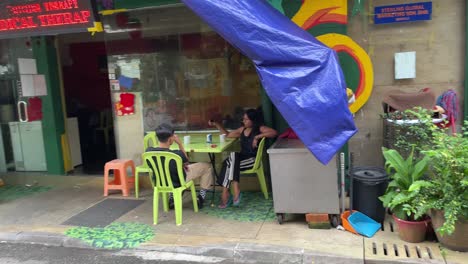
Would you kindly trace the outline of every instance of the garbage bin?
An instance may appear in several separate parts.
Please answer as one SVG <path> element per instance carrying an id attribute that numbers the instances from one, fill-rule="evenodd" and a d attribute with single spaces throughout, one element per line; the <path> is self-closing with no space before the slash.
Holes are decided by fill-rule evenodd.
<path id="1" fill-rule="evenodd" d="M 378 222 L 382 222 L 385 218 L 385 209 L 382 203 L 378 198 L 384 194 L 388 184 L 388 176 L 383 168 L 375 167 L 354 167 L 351 172 L 353 178 L 352 185 L 352 203 L 353 209 L 361 212 Z"/>

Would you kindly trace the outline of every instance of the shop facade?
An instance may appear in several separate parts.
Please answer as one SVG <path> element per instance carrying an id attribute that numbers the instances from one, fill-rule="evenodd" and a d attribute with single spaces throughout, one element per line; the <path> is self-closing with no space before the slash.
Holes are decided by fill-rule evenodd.
<path id="1" fill-rule="evenodd" d="M 54 175 L 62 175 L 72 166 L 67 135 L 67 116 L 65 116 L 63 91 L 56 35 L 80 32 L 87 32 L 95 27 L 95 14 L 92 2 L 88 1 L 61 2 L 57 1 L 21 1 L 14 0 L 1 2 L 0 35 L 1 65 L 0 78 L 2 95 L 1 100 L 2 110 L 1 121 L 0 172 L 17 171 L 22 172 L 26 171 L 47 172 Z"/>
<path id="2" fill-rule="evenodd" d="M 224 123 L 228 128 L 237 128 L 244 108 L 261 108 L 265 118 L 265 123 L 281 132 L 286 129 L 288 125 L 266 96 L 251 62 L 197 17 L 184 5 L 174 0 L 173 4 L 155 5 L 129 10 L 115 2 L 114 11 L 106 11 L 103 20 L 109 65 L 111 89 L 115 89 L 113 93 L 113 104 L 123 109 L 127 103 L 121 103 L 129 93 L 136 109 L 132 116 L 116 111 L 116 141 L 118 145 L 118 155 L 138 159 L 142 148 L 142 138 L 145 133 L 154 129 L 155 125 L 162 122 L 172 123 L 180 132 L 206 131 L 210 129 L 207 124 L 207 120 L 214 119 Z M 330 3 L 290 1 L 279 4 L 272 1 L 277 10 L 314 35 L 339 36 L 352 45 L 358 46 L 346 35 L 347 11 L 347 1 L 334 1 Z M 359 54 L 349 49 L 340 55 L 340 59 L 353 70 L 363 61 L 367 71 L 365 79 L 360 79 L 358 75 L 348 74 L 353 90 L 367 90 L 361 97 L 357 96 L 355 111 L 369 98 L 372 81 L 372 69 L 370 61 L 364 50 L 360 49 Z M 122 41 L 131 41 L 134 49 L 122 50 Z M 337 9 L 324 16 L 323 13 L 332 5 L 339 5 Z M 141 135 L 135 142 L 128 142 L 125 138 Z M 122 81 L 132 87 L 122 87 Z M 138 72 L 132 72 L 127 69 L 138 69 Z M 127 72 L 122 74 L 122 69 Z"/>
<path id="3" fill-rule="evenodd" d="M 117 149 L 117 156 L 128 157 L 138 160 L 143 150 L 143 137 L 145 133 L 153 131 L 161 123 L 171 124 L 178 132 L 205 132 L 211 129 L 208 125 L 208 119 L 224 123 L 227 128 L 238 128 L 245 109 L 262 107 L 262 90 L 257 74 L 250 60 L 244 56 L 211 29 L 199 18 L 183 5 L 165 6 L 145 9 L 140 9 L 103 16 L 104 35 L 108 57 L 108 67 L 112 100 L 114 108 L 114 125 Z"/>
<path id="4" fill-rule="evenodd" d="M 325 3 L 317 1 L 269 1 L 275 8 L 328 46 L 334 48 L 338 53 L 348 87 L 354 92 L 356 100 L 350 107 L 360 132 L 349 141 L 348 150 L 354 154 L 356 164 L 378 166 L 383 164 L 381 149 L 383 137 L 381 114 L 383 113 L 382 102 L 383 96 L 388 90 L 399 89 L 409 92 L 415 92 L 429 86 L 438 96 L 448 89 L 455 89 L 460 100 L 460 110 L 466 105 L 464 59 L 466 33 L 464 27 L 466 21 L 465 2 L 456 1 L 447 6 L 440 1 L 428 1 L 432 6 L 432 14 L 428 20 L 399 23 L 374 24 L 374 12 L 376 7 L 392 5 L 409 4 L 404 1 L 394 1 L 390 4 L 386 1 L 346 1 L 338 0 Z M 394 66 L 395 52 L 416 51 L 416 78 L 396 79 Z M 263 93 L 256 105 L 262 106 L 267 124 L 282 132 L 288 125 Z M 160 5 L 153 1 L 144 12 L 157 14 L 163 10 L 182 10 L 185 8 L 177 1 L 170 2 L 165 1 Z M 131 17 L 133 12 L 137 13 L 144 6 L 115 1 L 114 9 L 137 8 L 126 13 Z M 152 26 L 141 20 L 138 25 L 143 35 L 150 32 Z M 229 84 L 232 91 L 243 91 L 240 85 L 234 81 Z M 261 96 L 262 86 L 255 86 L 254 90 Z M 158 31 L 164 31 L 163 23 L 158 23 Z M 165 25 L 168 31 L 173 30 L 169 23 Z M 194 130 L 189 127 L 179 127 L 183 130 Z M 205 25 L 203 31 L 211 32 Z M 109 36 L 118 34 L 105 32 Z M 205 126 L 195 129 L 209 129 Z M 203 53 L 201 45 L 199 54 Z M 224 116 L 231 113 L 220 113 Z M 128 28 L 127 32 L 135 32 Z M 118 17 L 117 13 L 110 16 Z M 233 66 L 233 60 L 228 63 Z M 229 47 L 227 54 L 232 51 Z M 203 117 L 203 113 L 196 114 Z M 185 30 L 190 30 L 187 25 Z M 182 45 L 182 50 L 187 46 Z M 210 93 L 207 89 L 206 96 Z M 236 78 L 235 74 L 230 74 Z"/>
<path id="5" fill-rule="evenodd" d="M 183 4 L 174 0 L 116 1 L 97 1 L 104 31 L 95 35 L 105 43 L 105 61 L 107 65 L 103 71 L 108 77 L 108 94 L 111 103 L 108 109 L 112 117 L 117 157 L 131 158 L 139 162 L 143 147 L 143 138 L 146 132 L 151 131 L 161 122 L 171 123 L 179 132 L 210 130 L 206 121 L 213 119 L 221 121 L 229 128 L 238 128 L 242 111 L 247 108 L 261 108 L 264 114 L 265 123 L 281 132 L 289 126 L 265 94 L 252 63 L 234 47 L 229 44 Z M 466 22 L 465 1 L 457 0 L 448 5 L 440 0 L 432 1 L 433 9 L 432 20 L 381 25 L 374 24 L 372 15 L 375 6 L 389 5 L 388 1 L 374 1 L 356 5 L 345 0 L 323 1 L 268 1 L 280 12 L 327 45 L 337 50 L 348 87 L 353 91 L 356 99 L 350 106 L 359 130 L 358 134 L 350 140 L 348 149 L 355 154 L 355 163 L 362 165 L 381 165 L 382 125 L 380 118 L 382 111 L 381 101 L 385 91 L 396 88 L 412 91 L 429 87 L 440 93 L 450 88 L 456 89 L 461 99 L 466 95 L 464 91 Z M 7 54 L 11 46 L 24 47 L 26 54 L 20 56 L 37 59 L 39 72 L 43 72 L 47 79 L 48 96 L 42 97 L 44 152 L 47 163 L 47 171 L 52 174 L 63 174 L 70 169 L 70 152 L 66 136 L 66 97 L 60 76 L 63 61 L 57 58 L 56 37 L 36 37 L 26 39 L 2 40 L 3 46 L 2 54 Z M 393 63 L 394 53 L 405 51 L 417 51 L 416 78 L 395 81 Z M 16 98 L 5 100 L 11 109 L 16 120 Z M 19 56 L 11 54 L 6 61 L 16 61 Z M 10 80 L 3 73 L 4 87 Z M 399 4 L 407 1 L 393 1 L 392 4 Z M 30 49 L 25 45 L 29 40 L 31 44 Z M 10 137 L 4 134 L 4 140 Z M 13 72 L 10 76 L 19 75 Z"/>

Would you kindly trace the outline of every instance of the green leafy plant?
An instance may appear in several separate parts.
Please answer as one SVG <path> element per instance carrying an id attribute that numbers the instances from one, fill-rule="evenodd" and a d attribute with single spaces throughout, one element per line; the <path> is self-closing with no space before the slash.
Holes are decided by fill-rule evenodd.
<path id="1" fill-rule="evenodd" d="M 400 133 L 395 136 L 397 142 L 393 147 L 403 153 L 409 148 L 414 149 L 417 157 L 424 156 L 428 158 L 430 164 L 425 182 L 409 188 L 409 192 L 417 191 L 418 192 L 414 215 L 419 216 L 427 213 L 432 209 L 442 210 L 444 214 L 445 221 L 441 228 L 437 230 L 441 235 L 454 233 L 455 225 L 460 218 L 468 219 L 468 121 L 464 122 L 463 134 L 451 135 L 446 129 L 442 129 L 433 123 L 432 113 L 421 109 L 406 110 L 404 117 L 397 113 L 386 117 L 393 120 L 404 119 L 409 117 L 414 120 L 418 120 L 417 125 L 406 126 L 404 133 Z M 388 200 L 392 197 L 386 197 Z"/>
<path id="2" fill-rule="evenodd" d="M 427 144 L 431 142 L 432 138 L 431 133 L 431 129 L 426 126 L 427 122 L 432 123 L 432 118 L 431 113 L 429 110 L 417 107 L 410 110 L 390 112 L 381 116 L 387 120 L 386 126 L 388 130 L 391 130 L 391 135 L 389 135 L 388 143 L 386 147 L 397 150 L 404 158 L 408 157 L 409 153 L 413 150 L 413 156 L 422 158 L 421 151 L 426 148 Z"/>
<path id="3" fill-rule="evenodd" d="M 461 218 L 468 219 L 468 121 L 464 122 L 463 134 L 452 135 L 430 123 L 426 123 L 427 128 L 431 130 L 432 136 L 431 144 L 422 151 L 430 160 L 431 164 L 429 172 L 429 179 L 422 189 L 424 196 L 422 207 L 419 208 L 420 212 L 426 212 L 433 208 L 444 211 L 445 221 L 442 227 L 438 230 L 441 235 L 454 233 L 456 222 Z"/>
<path id="4" fill-rule="evenodd" d="M 405 160 L 396 150 L 383 148 L 383 153 L 385 160 L 385 168 L 391 180 L 384 195 L 378 198 L 383 202 L 383 206 L 390 208 L 395 216 L 403 220 L 414 221 L 420 220 L 423 214 L 419 207 L 422 204 L 420 191 L 423 186 L 427 185 L 426 181 L 421 179 L 426 172 L 429 166 L 427 157 L 418 160 L 413 156 L 414 148 L 410 153 L 409 157 Z"/>

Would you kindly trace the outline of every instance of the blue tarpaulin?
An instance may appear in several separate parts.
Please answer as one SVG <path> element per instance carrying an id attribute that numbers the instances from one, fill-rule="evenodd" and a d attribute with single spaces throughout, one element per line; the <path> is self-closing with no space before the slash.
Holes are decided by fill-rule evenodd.
<path id="1" fill-rule="evenodd" d="M 275 9 L 267 1 L 262 0 L 181 0 L 211 27 L 234 46 L 253 61 L 263 86 L 271 100 L 297 135 L 318 160 L 324 164 L 328 163 L 340 149 L 357 131 L 351 114 L 348 108 L 346 93 L 346 85 L 336 53 L 318 41 L 311 35 L 296 25 Z"/>

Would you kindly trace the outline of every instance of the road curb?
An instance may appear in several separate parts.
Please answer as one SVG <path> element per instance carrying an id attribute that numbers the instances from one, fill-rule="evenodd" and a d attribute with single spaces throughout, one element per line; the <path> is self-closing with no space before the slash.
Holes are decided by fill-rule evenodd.
<path id="1" fill-rule="evenodd" d="M 146 245 L 140 246 L 138 250 L 166 253 L 175 253 L 200 256 L 214 257 L 232 260 L 236 263 L 286 263 L 284 264 L 310 263 L 319 264 L 323 263 L 352 264 L 363 264 L 364 260 L 350 257 L 329 255 L 329 254 L 315 252 L 299 248 L 249 243 L 232 243 L 228 244 L 221 244 L 218 246 L 202 246 L 198 247 L 184 246 L 168 246 Z"/>
<path id="2" fill-rule="evenodd" d="M 27 241 L 29 242 L 27 243 L 40 244 L 51 246 L 61 246 L 63 242 L 64 238 L 63 236 L 55 233 L 37 232 L 21 232 L 16 235 L 16 239 L 14 239 L 18 242 Z"/>
<path id="3" fill-rule="evenodd" d="M 148 245 L 141 245 L 137 250 L 152 251 L 164 252 L 171 253 L 176 253 L 193 255 L 206 256 L 210 256 L 230 259 L 234 258 L 234 252 L 237 245 L 235 242 L 230 244 L 222 244 L 218 246 L 205 246 L 201 247 L 191 246 L 170 246 Z"/>
<path id="4" fill-rule="evenodd" d="M 58 246 L 80 248 L 95 249 L 97 248 L 93 247 L 78 239 L 71 238 L 64 235 L 50 232 L 0 232 L 0 242 L 5 243 L 5 242 L 16 243 L 35 244 L 39 244 L 49 246 Z"/>
<path id="5" fill-rule="evenodd" d="M 137 248 L 121 250 L 122 253 L 131 255 L 134 251 L 145 252 L 183 254 L 189 255 L 221 258 L 241 263 L 316 263 L 326 263 L 324 262 L 316 262 L 320 259 L 326 259 L 328 263 L 363 263 L 363 259 L 355 259 L 343 257 L 328 256 L 311 252 L 303 251 L 305 249 L 248 243 L 228 243 L 227 244 L 200 246 L 167 246 L 144 244 Z M 98 250 L 102 249 L 93 247 L 78 239 L 68 237 L 62 234 L 43 232 L 0 232 L 0 242 L 31 244 L 40 244 L 48 246 L 57 246 Z"/>
<path id="6" fill-rule="evenodd" d="M 277 263 L 287 264 L 292 263 L 306 263 L 323 264 L 327 263 L 342 264 L 361 264 L 365 262 L 363 258 L 355 258 L 310 251 L 302 248 L 298 248 L 250 243 L 224 243 L 226 244 L 198 246 L 169 246 L 149 244 L 143 244 L 137 248 L 120 250 L 118 254 L 131 255 L 137 255 L 138 252 L 145 252 L 150 254 L 165 253 L 190 255 L 200 257 L 211 257 L 220 258 L 232 261 L 236 263 L 266 263 L 270 264 Z M 98 250 L 106 250 L 91 246 L 78 239 L 67 237 L 66 235 L 46 232 L 0 232 L 0 243 L 7 243 L 38 244 L 50 246 L 87 249 Z M 394 260 L 372 260 L 372 263 L 393 264 L 409 264 L 414 263 L 420 264 L 421 262 L 415 259 L 404 261 Z"/>
<path id="7" fill-rule="evenodd" d="M 17 237 L 21 232 L 0 232 L 0 241 L 5 242 L 12 242 L 16 241 Z"/>

